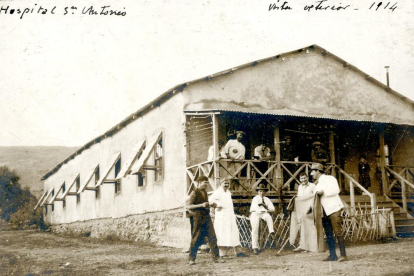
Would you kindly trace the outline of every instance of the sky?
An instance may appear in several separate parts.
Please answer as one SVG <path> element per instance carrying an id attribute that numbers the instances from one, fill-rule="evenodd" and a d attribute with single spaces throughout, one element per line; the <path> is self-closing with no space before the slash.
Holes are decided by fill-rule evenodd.
<path id="1" fill-rule="evenodd" d="M 269 10 L 269 5 L 273 3 L 280 7 L 284 1 L 243 0 L 159 1 L 127 0 L 75 1 L 62 0 L 26 1 L 4 1 L 0 2 L 0 76 L 0 146 L 81 146 L 109 129 L 162 93 L 178 84 L 192 80 L 249 62 L 316 44 L 358 68 L 381 82 L 386 83 L 386 72 L 383 66 L 390 66 L 390 84 L 391 88 L 414 101 L 414 0 L 383 2 L 377 10 L 378 1 L 366 0 L 325 0 L 321 6 L 349 6 L 340 10 L 305 10 L 305 6 L 318 5 L 316 0 L 287 0 L 285 6 L 290 6 L 290 10 Z M 110 9 L 126 15 L 101 15 L 102 6 L 111 6 L 104 9 L 104 13 Z M 88 14 L 93 10 L 99 14 Z"/>

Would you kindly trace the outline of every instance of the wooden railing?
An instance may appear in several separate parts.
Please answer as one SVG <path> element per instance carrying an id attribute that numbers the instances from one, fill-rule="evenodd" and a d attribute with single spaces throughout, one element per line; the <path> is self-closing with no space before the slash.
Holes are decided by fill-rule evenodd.
<path id="1" fill-rule="evenodd" d="M 192 188 L 196 180 L 199 176 L 207 176 L 212 189 L 215 190 L 220 184 L 220 180 L 224 178 L 234 180 L 237 184 L 237 190 L 235 185 L 231 185 L 231 190 L 237 192 L 249 192 L 254 191 L 259 183 L 263 180 L 267 182 L 271 190 L 277 191 L 277 188 L 275 182 L 276 177 L 275 174 L 275 169 L 278 164 L 274 161 L 268 161 L 264 162 L 256 160 L 241 160 L 221 159 L 216 162 L 214 161 L 207 161 L 191 166 L 187 168 L 187 174 L 190 180 L 190 184 L 188 188 L 189 192 Z"/>
<path id="2" fill-rule="evenodd" d="M 193 165 L 187 168 L 187 173 L 189 180 L 188 193 L 192 188 L 197 178 L 202 175 L 208 177 L 212 189 L 215 190 L 220 184 L 220 179 L 226 178 L 233 180 L 238 184 L 231 187 L 232 192 L 245 192 L 250 193 L 255 191 L 258 184 L 263 181 L 267 183 L 271 193 L 280 191 L 279 183 L 285 188 L 289 186 L 291 182 L 296 182 L 299 186 L 299 174 L 303 171 L 309 174 L 310 169 L 312 162 L 292 162 L 284 161 L 280 162 L 280 170 L 277 169 L 279 163 L 275 161 L 243 160 L 220 159 L 216 162 L 212 161 L 208 161 Z"/>
<path id="3" fill-rule="evenodd" d="M 394 165 L 392 166 L 386 166 L 386 169 L 389 174 L 387 179 L 391 182 L 388 189 L 387 194 L 391 194 L 391 190 L 399 184 L 401 189 L 402 207 L 406 213 L 408 209 L 407 200 L 407 195 L 411 195 L 412 193 L 407 192 L 408 188 L 414 191 L 414 183 L 409 181 L 411 175 L 411 179 L 414 179 L 414 166 L 402 166 Z"/>
<path id="4" fill-rule="evenodd" d="M 332 166 L 331 169 L 336 171 L 343 176 L 344 180 L 348 182 L 349 183 L 350 197 L 350 201 L 351 207 L 350 211 L 352 216 L 355 212 L 356 205 L 355 204 L 355 187 L 359 188 L 361 190 L 367 195 L 370 197 L 371 211 L 373 212 L 377 209 L 377 205 L 376 194 L 370 192 L 351 176 L 347 173 L 337 166 Z"/>
<path id="5" fill-rule="evenodd" d="M 230 187 L 231 191 L 235 193 L 250 193 L 255 192 L 257 185 L 263 181 L 266 182 L 270 190 L 269 194 L 279 192 L 281 188 L 284 189 L 288 188 L 291 183 L 300 184 L 299 175 L 302 171 L 309 175 L 312 162 L 298 162 L 284 161 L 280 162 L 280 169 L 278 169 L 278 161 L 241 160 L 221 159 L 216 161 L 207 161 L 187 167 L 187 174 L 189 179 L 188 192 L 190 192 L 195 183 L 196 179 L 200 176 L 207 176 L 211 187 L 214 191 L 220 184 L 220 180 L 224 178 L 234 180 L 235 184 Z M 335 168 L 334 164 L 327 164 L 326 173 L 330 174 Z"/>
<path id="6" fill-rule="evenodd" d="M 270 189 L 269 194 L 278 194 L 281 188 L 284 189 L 288 188 L 293 181 L 300 185 L 299 175 L 302 171 L 309 175 L 312 162 L 296 162 L 284 161 L 280 162 L 280 170 L 278 170 L 278 161 L 241 160 L 221 159 L 217 161 L 207 161 L 191 166 L 187 168 L 187 174 L 190 180 L 188 188 L 188 193 L 190 192 L 198 176 L 205 175 L 208 179 L 213 191 L 220 185 L 220 179 L 226 178 L 234 180 L 237 184 L 230 187 L 233 194 L 242 193 L 246 193 L 250 194 L 255 192 L 257 185 L 263 181 L 265 181 Z M 325 173 L 339 176 L 349 184 L 351 209 L 353 213 L 356 207 L 355 200 L 355 187 L 361 190 L 370 197 L 371 210 L 376 210 L 377 206 L 376 195 L 370 192 L 360 184 L 357 180 L 334 164 L 327 164 Z M 407 183 L 408 181 L 404 179 L 401 183 Z M 414 187 L 410 182 L 408 185 Z M 398 178 L 402 178 L 398 173 Z M 278 183 L 282 183 L 281 187 Z"/>
<path id="7" fill-rule="evenodd" d="M 199 163 L 186 168 L 187 175 L 189 178 L 189 184 L 187 188 L 187 194 L 189 194 L 192 189 L 195 185 L 196 179 L 200 176 L 204 176 L 208 177 L 210 186 L 211 186 L 214 191 L 218 186 L 214 178 L 214 171 L 217 167 L 217 163 L 213 161 L 204 161 L 206 162 Z"/>

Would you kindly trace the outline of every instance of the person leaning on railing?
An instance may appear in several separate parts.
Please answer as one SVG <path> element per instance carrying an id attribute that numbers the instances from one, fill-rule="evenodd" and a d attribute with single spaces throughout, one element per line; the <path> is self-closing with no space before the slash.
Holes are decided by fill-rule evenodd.
<path id="1" fill-rule="evenodd" d="M 342 232 L 342 221 L 341 212 L 344 207 L 339 195 L 340 191 L 336 178 L 330 175 L 325 175 L 323 165 L 319 163 L 314 163 L 311 167 L 311 175 L 315 181 L 318 180 L 318 184 L 316 186 L 315 193 L 319 195 L 321 200 L 321 204 L 323 208 L 323 215 L 322 222 L 327 238 L 327 242 L 330 254 L 322 261 L 333 261 L 337 260 L 340 262 L 347 260 L 345 245 L 345 241 Z M 336 237 L 340 251 L 340 258 L 338 259 L 335 249 L 336 244 L 335 242 L 334 233 Z"/>
<path id="2" fill-rule="evenodd" d="M 245 151 L 246 153 L 245 147 L 241 142 L 246 135 L 246 133 L 242 131 L 236 131 L 236 139 L 229 140 L 226 144 L 223 149 L 223 151 L 227 158 L 233 160 L 231 161 L 238 160 L 244 160 L 245 158 Z M 240 179 L 240 171 L 236 176 L 235 173 L 239 168 L 243 165 L 239 162 L 230 162 L 228 165 L 228 170 L 231 174 L 231 178 L 235 178 Z M 238 181 L 232 181 L 233 186 L 233 190 L 237 190 L 241 188 Z"/>

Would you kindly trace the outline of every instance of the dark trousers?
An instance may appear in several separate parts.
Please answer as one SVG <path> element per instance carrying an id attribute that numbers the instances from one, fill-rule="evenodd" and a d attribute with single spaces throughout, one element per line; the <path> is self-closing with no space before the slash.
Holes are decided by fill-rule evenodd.
<path id="1" fill-rule="evenodd" d="M 189 259 L 195 261 L 197 254 L 198 249 L 204 242 L 205 237 L 207 237 L 209 242 L 210 249 L 213 259 L 219 258 L 219 250 L 217 246 L 217 240 L 213 224 L 209 214 L 205 214 L 197 212 L 193 216 L 193 222 L 192 235 L 190 247 Z"/>
<path id="2" fill-rule="evenodd" d="M 327 216 L 324 210 L 323 215 L 322 222 L 324 230 L 327 237 L 327 242 L 329 249 L 331 259 L 336 259 L 337 257 L 335 249 L 336 245 L 335 238 L 336 237 L 341 256 L 345 257 L 346 255 L 345 246 L 345 242 L 344 238 L 342 234 L 342 227 L 341 222 L 342 224 L 341 210 L 338 211 Z M 335 237 L 334 236 L 335 233 Z"/>

